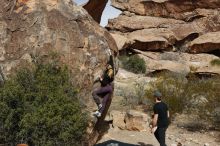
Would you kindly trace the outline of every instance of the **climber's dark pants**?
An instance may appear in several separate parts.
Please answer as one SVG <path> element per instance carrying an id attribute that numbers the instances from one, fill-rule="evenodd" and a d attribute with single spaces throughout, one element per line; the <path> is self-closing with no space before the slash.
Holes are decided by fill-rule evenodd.
<path id="1" fill-rule="evenodd" d="M 106 86 L 100 87 L 94 90 L 92 94 L 93 97 L 98 107 L 99 103 L 100 105 L 100 101 L 99 97 L 103 98 L 102 103 L 102 109 L 101 107 L 100 112 L 101 114 L 104 110 L 108 100 L 109 100 L 110 97 L 113 90 L 112 84 L 107 84 Z"/>
<path id="2" fill-rule="evenodd" d="M 160 146 L 166 146 L 165 141 L 165 135 L 167 128 L 168 127 L 158 127 L 154 134 L 156 138 L 160 144 Z"/>

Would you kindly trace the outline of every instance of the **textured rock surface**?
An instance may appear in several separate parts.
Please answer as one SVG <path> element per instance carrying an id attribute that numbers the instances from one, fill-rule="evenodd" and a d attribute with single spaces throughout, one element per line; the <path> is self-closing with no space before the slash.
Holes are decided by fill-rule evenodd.
<path id="1" fill-rule="evenodd" d="M 142 112 L 135 110 L 129 110 L 125 112 L 114 110 L 110 112 L 110 115 L 113 121 L 112 125 L 114 129 L 115 128 L 118 128 L 122 130 L 139 131 L 146 131 L 148 129 L 149 125 L 150 117 L 146 114 Z"/>
<path id="2" fill-rule="evenodd" d="M 200 53 L 203 52 L 212 52 L 219 49 L 210 45 L 200 47 L 199 45 L 194 45 L 194 49 L 191 49 L 190 45 L 193 40 L 207 33 L 211 32 L 215 32 L 219 34 L 220 28 L 220 1 L 216 0 L 207 0 L 193 1 L 181 0 L 177 1 L 171 0 L 152 0 L 148 1 L 140 0 L 112 0 L 112 5 L 117 8 L 122 10 L 123 12 L 119 17 L 111 20 L 109 22 L 107 29 L 111 31 L 115 39 L 120 35 L 123 39 L 122 43 L 118 43 L 119 50 L 132 48 L 147 51 L 159 51 L 163 50 L 168 51 L 175 51 Z M 212 43 L 212 39 L 209 39 L 210 43 Z M 214 37 L 212 34 L 210 37 Z"/>
<path id="3" fill-rule="evenodd" d="M 218 59 L 219 57 L 213 55 L 202 53 L 204 54 L 191 54 L 185 53 L 167 52 L 162 53 L 156 52 L 145 52 L 136 50 L 136 51 L 141 54 L 138 55 L 143 58 L 146 62 L 146 67 L 149 72 L 153 72 L 159 70 L 166 70 L 187 75 L 189 72 L 194 73 L 209 73 L 220 74 L 220 68 L 215 66 L 212 66 L 210 62 L 215 59 Z"/>
<path id="4" fill-rule="evenodd" d="M 148 115 L 138 111 L 132 110 L 128 111 L 127 110 L 125 117 L 126 128 L 127 130 L 138 131 L 147 131 L 149 125 L 150 117 Z"/>
<path id="5" fill-rule="evenodd" d="M 203 55 L 194 57 L 196 61 L 186 61 L 185 58 L 192 58 L 191 54 L 207 53 L 216 55 L 215 59 L 219 59 L 220 53 L 219 39 L 220 31 L 220 0 L 201 0 L 197 1 L 179 0 L 178 1 L 172 0 L 118 0 L 111 0 L 114 7 L 123 11 L 119 17 L 110 20 L 106 28 L 108 29 L 117 43 L 118 48 L 122 53 L 130 51 L 140 53 L 141 51 L 142 57 L 146 60 L 148 71 L 167 70 L 174 72 L 182 73 L 186 74 L 190 72 L 190 68 L 195 67 L 198 72 L 211 72 L 219 74 L 219 68 L 210 66 L 210 61 L 214 58 Z M 158 56 L 164 56 L 163 52 L 178 52 L 171 55 L 179 59 L 178 61 L 166 59 L 167 60 L 159 59 L 152 59 L 155 55 L 150 51 L 159 52 Z M 201 59 L 196 60 L 201 57 L 205 60 L 209 58 L 207 63 Z M 180 57 L 180 53 L 190 53 L 188 54 L 183 54 L 184 57 Z M 148 55 L 144 57 L 143 54 Z"/>
<path id="6" fill-rule="evenodd" d="M 97 24 L 88 14 L 85 10 L 77 6 L 70 0 L 43 0 L 45 1 L 37 0 L 2 0 L 0 4 L 0 66 L 5 77 L 8 77 L 9 74 L 13 72 L 15 68 L 22 65 L 24 61 L 30 63 L 39 57 L 46 56 L 52 52 L 56 52 L 60 55 L 60 59 L 63 63 L 67 64 L 70 70 L 72 71 L 74 79 L 74 83 L 78 85 L 82 101 L 90 108 L 94 106 L 94 102 L 91 97 L 91 91 L 93 87 L 93 82 L 97 75 L 104 70 L 106 64 L 109 59 L 108 51 L 111 50 L 112 54 L 117 54 L 117 47 L 114 40 L 108 32 Z M 99 135 L 97 130 L 91 142 L 92 146 Z M 88 111 L 92 111 L 89 108 Z"/>
<path id="7" fill-rule="evenodd" d="M 120 9 L 124 11 L 129 11 L 139 15 L 159 16 L 176 18 L 177 19 L 184 19 L 184 15 L 186 17 L 187 13 L 189 16 L 190 14 L 193 15 L 192 11 L 198 8 L 212 9 L 220 7 L 220 1 L 218 0 L 201 0 L 197 1 L 179 0 L 178 1 L 172 0 L 147 0 L 149 1 L 143 0 L 112 0 L 113 6 Z"/>
<path id="8" fill-rule="evenodd" d="M 106 5 L 108 1 L 109 0 L 89 0 L 88 3 L 87 3 L 82 7 L 88 11 L 88 12 L 93 18 L 96 22 L 100 23 L 102 14 Z"/>
<path id="9" fill-rule="evenodd" d="M 175 50 L 188 51 L 187 46 L 188 43 L 198 37 L 198 36 L 210 31 L 216 31 L 220 30 L 220 20 L 219 13 L 216 13 L 216 15 L 212 15 L 204 18 L 199 19 L 192 22 L 186 22 L 181 20 L 169 19 L 159 17 L 143 16 L 121 16 L 110 21 L 107 27 L 110 31 L 111 30 L 114 38 L 118 38 L 117 35 L 119 35 L 125 39 L 122 39 L 126 41 L 124 45 L 119 44 L 119 50 L 131 47 L 136 49 L 145 50 L 169 50 L 173 47 Z M 204 52 L 199 50 L 195 53 Z M 219 12 L 215 10 L 211 11 Z"/>
<path id="10" fill-rule="evenodd" d="M 149 82 L 151 82 L 155 80 L 155 78 L 147 77 L 142 74 L 137 75 L 137 74 L 132 73 L 120 68 L 116 76 L 115 81 L 115 85 L 114 96 L 119 96 L 123 97 L 125 101 L 123 102 L 127 103 L 126 102 L 128 103 L 134 101 L 132 102 L 137 103 L 139 98 L 141 98 L 140 95 L 144 95 L 145 93 L 145 88 L 146 90 L 149 86 Z M 144 104 L 145 103 L 147 103 L 147 98 L 143 99 Z M 137 92 L 139 92 L 138 96 L 137 93 Z"/>
<path id="11" fill-rule="evenodd" d="M 114 128 L 117 127 L 120 129 L 124 129 L 123 130 L 125 129 L 125 124 L 124 120 L 126 112 L 118 111 L 114 110 L 110 112 L 110 115 L 113 121 L 112 125 Z"/>
<path id="12" fill-rule="evenodd" d="M 126 48 L 126 46 L 128 43 L 128 38 L 125 37 L 125 36 L 118 34 L 111 34 L 115 40 L 118 47 L 118 49 L 119 47 L 121 51 L 123 48 Z"/>
<path id="13" fill-rule="evenodd" d="M 68 64 L 71 70 L 74 71 L 81 82 L 81 86 L 91 88 L 93 79 L 96 72 L 104 69 L 104 66 L 107 62 L 109 57 L 108 50 L 112 50 L 112 52 L 117 52 L 117 47 L 114 41 L 110 35 L 96 23 L 91 18 L 82 8 L 76 6 L 70 1 L 63 1 L 47 0 L 43 2 L 37 0 L 19 1 L 13 6 L 12 0 L 11 2 L 5 1 L 0 5 L 3 11 L 0 16 L 0 35 L 1 39 L 0 56 L 1 64 L 3 72 L 6 75 L 22 60 L 32 61 L 36 57 L 47 54 L 53 51 L 61 54 L 63 62 Z M 2 7 L 7 6 L 8 3 L 8 7 Z"/>
<path id="14" fill-rule="evenodd" d="M 209 52 L 215 50 L 219 50 L 220 52 L 220 31 L 216 32 L 211 32 L 203 35 L 194 40 L 190 43 L 190 52 Z"/>

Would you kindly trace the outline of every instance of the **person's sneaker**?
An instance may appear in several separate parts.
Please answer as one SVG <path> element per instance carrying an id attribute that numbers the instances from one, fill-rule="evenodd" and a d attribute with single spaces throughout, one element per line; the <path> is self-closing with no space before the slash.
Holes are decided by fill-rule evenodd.
<path id="1" fill-rule="evenodd" d="M 102 104 L 99 104 L 98 107 L 98 111 L 101 110 L 102 106 Z"/>
<path id="2" fill-rule="evenodd" d="M 97 112 L 93 113 L 93 115 L 99 118 L 100 116 L 101 118 L 101 113 L 99 111 L 95 111 Z"/>

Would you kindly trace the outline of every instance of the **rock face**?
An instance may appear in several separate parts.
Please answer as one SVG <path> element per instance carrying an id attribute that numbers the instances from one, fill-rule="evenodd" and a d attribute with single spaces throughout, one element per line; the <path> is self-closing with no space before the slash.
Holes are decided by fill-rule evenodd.
<path id="1" fill-rule="evenodd" d="M 211 61 L 220 58 L 214 55 L 202 53 L 203 54 L 191 54 L 185 53 L 167 52 L 162 53 L 158 52 L 145 52 L 137 50 L 135 51 L 139 53 L 140 53 L 139 56 L 144 59 L 147 64 L 146 65 L 148 72 L 151 72 L 164 70 L 168 70 L 172 72 L 178 73 L 186 75 L 191 72 L 192 73 L 207 73 L 220 74 L 220 68 L 215 66 L 211 65 Z"/>
<path id="2" fill-rule="evenodd" d="M 126 129 L 128 130 L 137 131 L 146 131 L 148 128 L 150 121 L 150 117 L 146 114 L 133 110 L 131 110 L 127 112 L 125 116 Z"/>
<path id="3" fill-rule="evenodd" d="M 144 99 L 145 91 L 149 86 L 149 83 L 155 81 L 155 78 L 147 77 L 143 75 L 138 75 L 127 71 L 121 68 L 120 68 L 115 78 L 115 82 L 114 80 L 115 85 L 114 96 L 117 98 L 119 96 L 124 98 L 124 102 L 126 102 L 126 104 L 132 103 L 136 103 L 140 102 L 137 100 L 141 99 L 144 104 L 147 104 L 149 99 L 145 98 Z"/>
<path id="4" fill-rule="evenodd" d="M 178 0 L 179 1 L 171 0 L 121 0 L 111 0 L 114 7 L 123 11 L 122 14 L 118 17 L 109 21 L 107 28 L 115 39 L 119 50 L 123 52 L 127 50 L 131 50 L 138 53 L 143 54 L 150 51 L 157 52 L 176 52 L 177 58 L 179 58 L 178 53 L 186 53 L 193 54 L 206 53 L 213 54 L 219 57 L 220 53 L 219 37 L 220 33 L 220 0 L 202 0 L 198 1 Z M 184 65 L 184 63 L 170 61 L 163 61 L 158 64 L 153 60 L 146 59 L 147 63 L 150 69 L 156 70 L 165 69 L 176 72 L 179 69 L 185 72 L 189 72 L 190 65 Z M 151 67 L 152 63 L 158 65 Z M 204 68 L 204 65 L 198 68 Z M 134 50 L 140 50 L 138 52 Z M 188 54 L 184 54 L 186 57 Z M 208 54 L 206 58 L 209 58 Z"/>
<path id="5" fill-rule="evenodd" d="M 220 31 L 216 32 L 211 32 L 203 35 L 194 40 L 190 43 L 190 49 L 191 47 L 190 51 L 192 52 L 196 52 L 200 51 L 203 52 L 207 52 L 215 50 L 220 50 Z"/>
<path id="6" fill-rule="evenodd" d="M 186 52 L 192 52 L 188 46 L 191 41 L 200 36 L 208 32 L 214 32 L 219 33 L 220 27 L 220 9 L 212 10 L 208 10 L 200 9 L 195 11 L 197 11 L 203 15 L 201 18 L 198 18 L 189 22 L 181 19 L 177 20 L 178 19 L 149 16 L 142 16 L 129 13 L 124 13 L 120 16 L 110 21 L 107 27 L 112 33 L 114 38 L 118 34 L 126 38 L 124 44 L 119 46 L 119 50 L 124 49 L 131 47 L 136 49 L 145 50 L 152 50 L 156 51 L 165 50 L 172 50 Z M 208 47 L 207 50 L 197 49 L 195 53 L 208 52 L 212 50 Z"/>
<path id="7" fill-rule="evenodd" d="M 117 127 L 120 129 L 123 129 L 124 130 L 126 125 L 125 124 L 124 120 L 126 112 L 118 111 L 114 110 L 110 112 L 110 115 L 113 121 L 112 125 L 113 125 L 114 128 Z"/>
<path id="8" fill-rule="evenodd" d="M 39 57 L 46 56 L 52 52 L 58 53 L 62 62 L 68 65 L 69 69 L 72 71 L 74 79 L 74 83 L 78 85 L 82 101 L 89 107 L 94 106 L 94 102 L 91 97 L 91 93 L 93 86 L 93 82 L 97 75 L 104 70 L 106 64 L 109 59 L 109 49 L 115 57 L 117 54 L 117 47 L 114 40 L 108 32 L 97 24 L 88 14 L 83 8 L 77 6 L 70 0 L 43 0 L 45 1 L 37 0 L 2 0 L 0 4 L 0 66 L 2 71 L 1 78 L 3 73 L 4 78 L 6 78 L 13 72 L 15 68 L 22 65 L 24 61 L 30 63 Z M 99 133 L 95 133 L 97 138 Z M 98 139 L 95 139 L 91 145 Z"/>
<path id="9" fill-rule="evenodd" d="M 88 11 L 88 12 L 93 18 L 96 22 L 100 23 L 102 14 L 106 5 L 108 1 L 109 0 L 89 0 L 88 3 L 87 3 L 82 7 Z"/>
<path id="10" fill-rule="evenodd" d="M 168 17 L 178 19 L 186 19 L 187 15 L 191 15 L 192 18 L 194 14 L 195 15 L 192 11 L 199 8 L 204 9 L 212 9 L 219 8 L 220 6 L 220 1 L 218 0 L 201 0 L 197 1 L 177 0 L 179 1 L 171 0 L 147 0 L 149 1 L 143 0 L 112 0 L 113 6 L 122 10 L 123 11 L 127 11 L 140 15 L 144 15 L 160 17 Z"/>
<path id="11" fill-rule="evenodd" d="M 3 11 L 0 16 L 0 33 L 1 40 L 0 55 L 0 59 L 3 72 L 6 75 L 23 60 L 32 61 L 36 57 L 48 54 L 53 51 L 61 54 L 63 62 L 69 65 L 70 69 L 76 73 L 76 77 L 81 79 L 81 86 L 87 88 L 91 88 L 92 83 L 95 73 L 104 69 L 104 66 L 107 62 L 109 57 L 108 50 L 113 50 L 111 51 L 117 53 L 117 48 L 111 36 L 105 30 L 98 26 L 82 8 L 78 7 L 70 1 L 63 1 L 47 0 L 43 2 L 36 0 L 30 0 L 24 1 L 20 0 L 15 3 L 4 1 L 0 6 Z"/>
<path id="12" fill-rule="evenodd" d="M 116 127 L 123 130 L 136 131 L 147 131 L 151 119 L 150 118 L 148 115 L 142 112 L 134 110 L 129 110 L 125 112 L 117 111 L 114 110 L 110 112 L 110 116 L 112 117 L 113 123 L 113 128 L 117 128 Z"/>

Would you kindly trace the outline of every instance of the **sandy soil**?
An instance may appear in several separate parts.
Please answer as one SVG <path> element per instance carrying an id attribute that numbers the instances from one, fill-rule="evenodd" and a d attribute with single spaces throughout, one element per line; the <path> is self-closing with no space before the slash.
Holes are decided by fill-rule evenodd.
<path id="1" fill-rule="evenodd" d="M 117 128 L 109 128 L 108 133 L 104 135 L 100 141 L 98 142 L 96 146 L 159 146 L 159 145 L 153 134 L 152 134 L 148 131 L 141 132 L 133 131 L 121 130 Z M 167 131 L 166 142 L 168 146 L 176 146 L 179 142 L 184 146 L 220 146 L 220 139 L 216 138 L 220 135 L 220 132 L 213 131 L 207 132 L 191 132 L 184 129 L 179 128 L 174 125 L 171 125 L 168 129 Z"/>

